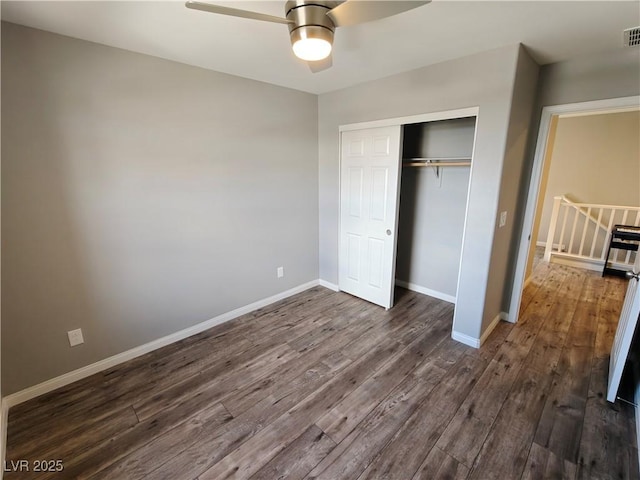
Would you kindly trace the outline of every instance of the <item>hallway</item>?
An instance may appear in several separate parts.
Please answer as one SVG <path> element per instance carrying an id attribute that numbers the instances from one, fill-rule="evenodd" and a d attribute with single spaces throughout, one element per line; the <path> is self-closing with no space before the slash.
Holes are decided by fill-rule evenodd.
<path id="1" fill-rule="evenodd" d="M 530 478 L 560 478 L 573 478 L 573 471 L 577 468 L 577 478 L 637 478 L 637 455 L 633 407 L 618 400 L 614 406 L 606 401 L 606 395 L 609 355 L 627 284 L 621 278 L 601 277 L 599 273 L 543 262 L 536 251 L 533 275 L 523 293 L 520 321 L 507 340 L 529 350 L 526 363 L 529 367 L 551 372 L 551 388 L 542 412 L 529 454 Z"/>

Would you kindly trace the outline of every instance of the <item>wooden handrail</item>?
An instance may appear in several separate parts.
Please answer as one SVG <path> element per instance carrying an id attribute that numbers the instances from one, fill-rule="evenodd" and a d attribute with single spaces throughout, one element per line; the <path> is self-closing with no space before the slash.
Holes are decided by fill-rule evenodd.
<path id="1" fill-rule="evenodd" d="M 558 196 L 555 196 L 554 199 L 559 198 L 563 200 L 567 203 L 573 206 L 583 207 L 602 208 L 618 210 L 623 210 L 640 211 L 640 206 L 636 207 L 637 206 L 624 206 L 603 204 L 599 204 L 581 203 L 575 202 L 566 197 L 566 195 L 562 195 Z"/>

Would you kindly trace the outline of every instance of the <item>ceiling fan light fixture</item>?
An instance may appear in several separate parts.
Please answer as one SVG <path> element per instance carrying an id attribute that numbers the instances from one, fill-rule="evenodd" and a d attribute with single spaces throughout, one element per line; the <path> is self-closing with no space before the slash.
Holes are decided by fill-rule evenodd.
<path id="1" fill-rule="evenodd" d="M 331 54 L 333 39 L 333 31 L 323 27 L 317 26 L 304 26 L 291 31 L 291 37 L 292 47 L 295 55 L 299 58 L 306 61 L 317 61 L 325 59 Z"/>

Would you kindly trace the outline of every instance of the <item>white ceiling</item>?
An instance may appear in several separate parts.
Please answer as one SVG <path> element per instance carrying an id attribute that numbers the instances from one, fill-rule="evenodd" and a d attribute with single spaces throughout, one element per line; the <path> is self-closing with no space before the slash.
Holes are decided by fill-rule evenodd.
<path id="1" fill-rule="evenodd" d="M 622 29 L 640 25 L 640 1 L 468 1 L 436 0 L 431 3 L 402 14 L 366 24 L 337 29 L 334 45 L 334 67 L 313 75 L 304 63 L 296 59 L 291 51 L 287 26 L 196 11 L 185 8 L 183 2 L 75 1 L 2 1 L 2 19 L 8 21 L 78 38 L 313 93 L 323 93 L 370 80 L 491 49 L 522 42 L 540 64 L 556 62 L 584 54 L 607 51 L 622 47 Z M 283 16 L 284 1 L 212 1 L 218 4 Z"/>

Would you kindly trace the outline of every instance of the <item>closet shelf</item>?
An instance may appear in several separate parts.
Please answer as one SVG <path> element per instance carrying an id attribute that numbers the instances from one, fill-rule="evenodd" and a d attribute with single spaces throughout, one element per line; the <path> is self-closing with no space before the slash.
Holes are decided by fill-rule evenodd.
<path id="1" fill-rule="evenodd" d="M 424 167 L 428 166 L 435 167 L 452 167 L 471 166 L 471 158 L 467 157 L 412 157 L 412 158 L 403 158 L 403 166 L 414 167 Z"/>

